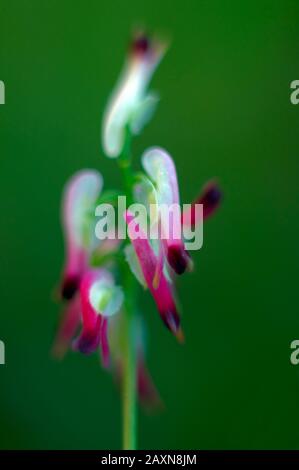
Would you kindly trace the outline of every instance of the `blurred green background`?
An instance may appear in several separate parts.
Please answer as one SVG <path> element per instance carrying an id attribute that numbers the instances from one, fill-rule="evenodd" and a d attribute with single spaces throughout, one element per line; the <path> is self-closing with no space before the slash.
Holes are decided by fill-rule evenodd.
<path id="1" fill-rule="evenodd" d="M 299 185 L 298 146 L 299 108 L 290 104 L 290 82 L 299 78 L 299 2 L 295 0 L 210 1 L 206 0 L 132 2 L 88 0 L 0 0 L 0 78 L 6 84 L 6 105 L 0 107 L 1 269 L 1 297 L 0 338 L 6 343 L 6 366 L 0 366 L 0 447 L 4 449 L 118 449 L 121 444 L 121 417 L 118 393 L 109 375 L 101 370 L 96 355 L 88 358 L 71 352 L 62 363 L 53 361 L 49 354 L 59 310 L 50 295 L 59 276 L 63 259 L 63 243 L 59 217 L 61 191 L 66 178 L 82 167 L 96 167 L 105 175 L 105 187 L 118 186 L 120 179 L 115 162 L 104 158 L 99 145 L 101 119 L 106 100 L 120 72 L 130 32 L 135 25 L 142 25 L 171 38 L 171 47 L 154 77 L 152 87 L 161 93 L 161 101 L 154 119 L 134 144 L 135 164 L 138 169 L 140 153 L 148 146 L 156 144 L 167 148 L 175 158 L 183 202 L 189 202 L 206 180 L 217 176 L 225 194 L 221 210 L 205 225 L 203 250 L 194 254 L 196 272 L 179 280 L 186 343 L 182 348 L 163 327 L 149 295 L 145 294 L 143 305 L 149 331 L 148 363 L 167 407 L 163 413 L 151 417 L 139 412 L 139 447 L 162 449 L 216 449 L 299 448 L 299 368 L 290 364 L 290 342 L 299 337 L 298 285 L 299 263 Z"/>

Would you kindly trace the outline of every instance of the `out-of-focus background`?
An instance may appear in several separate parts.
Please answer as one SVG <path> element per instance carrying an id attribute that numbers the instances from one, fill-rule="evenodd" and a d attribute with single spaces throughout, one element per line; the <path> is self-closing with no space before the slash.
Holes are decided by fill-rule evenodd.
<path id="1" fill-rule="evenodd" d="M 152 88 L 160 91 L 161 101 L 154 119 L 134 144 L 135 168 L 139 167 L 139 156 L 147 146 L 157 144 L 169 150 L 177 164 L 182 201 L 189 202 L 208 179 L 217 176 L 225 194 L 221 210 L 205 225 L 203 250 L 194 254 L 195 272 L 178 280 L 187 343 L 180 347 L 162 325 L 150 296 L 145 294 L 142 302 L 149 332 L 148 363 L 165 403 L 165 411 L 151 417 L 140 412 L 139 443 L 140 448 L 179 449 L 299 448 L 299 368 L 290 364 L 290 341 L 299 338 L 298 286 L 299 264 L 299 165 L 299 108 L 290 104 L 290 82 L 299 78 L 299 4 L 296 0 L 200 1 L 101 2 L 97 0 L 0 0 L 0 78 L 6 84 L 6 105 L 0 106 L 1 290 L 0 338 L 6 344 L 6 366 L 0 366 L 0 447 L 20 449 L 115 449 L 121 446 L 121 415 L 118 393 L 109 375 L 101 370 L 97 356 L 86 357 L 71 352 L 62 363 L 53 361 L 49 354 L 59 311 L 51 296 L 63 261 L 63 243 L 59 217 L 60 196 L 64 182 L 73 172 L 83 167 L 96 167 L 105 175 L 105 188 L 118 186 L 120 180 L 116 162 L 103 158 L 100 146 L 100 126 L 105 103 L 121 69 L 131 30 L 140 24 L 171 39 L 171 47 L 154 77 Z"/>

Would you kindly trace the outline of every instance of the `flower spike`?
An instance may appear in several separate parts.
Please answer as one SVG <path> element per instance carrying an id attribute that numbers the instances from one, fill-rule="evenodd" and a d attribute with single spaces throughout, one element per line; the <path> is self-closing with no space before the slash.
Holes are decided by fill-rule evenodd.
<path id="1" fill-rule="evenodd" d="M 150 81 L 165 52 L 166 45 L 139 32 L 131 43 L 121 76 L 108 102 L 102 122 L 102 147 L 106 156 L 110 158 L 119 158 L 118 166 L 122 173 L 123 181 L 121 189 L 109 190 L 101 194 L 103 183 L 101 174 L 94 170 L 83 170 L 75 174 L 65 186 L 62 204 L 62 220 L 65 242 L 66 254 L 61 286 L 61 297 L 66 300 L 61 320 L 52 350 L 56 357 L 61 358 L 71 345 L 73 350 L 86 354 L 97 352 L 101 356 L 102 366 L 109 369 L 115 377 L 122 391 L 124 424 L 123 428 L 124 448 L 134 450 L 136 446 L 137 399 L 150 411 L 163 405 L 146 364 L 146 330 L 143 321 L 143 315 L 135 301 L 136 293 L 130 270 L 140 284 L 150 292 L 162 321 L 181 343 L 184 339 L 175 292 L 176 274 L 182 274 L 193 266 L 187 250 L 199 250 L 202 245 L 202 219 L 211 216 L 219 205 L 221 194 L 216 182 L 211 182 L 205 186 L 201 194 L 182 214 L 176 168 L 172 158 L 163 148 L 153 147 L 144 152 L 141 159 L 142 171 L 135 174 L 132 164 L 132 138 L 140 133 L 152 116 L 158 101 L 158 96 L 149 90 Z M 115 276 L 124 285 L 123 289 L 115 283 Z"/>
<path id="2" fill-rule="evenodd" d="M 103 183 L 101 174 L 94 170 L 82 170 L 77 173 L 70 179 L 65 188 L 63 197 L 62 212 L 62 220 L 64 228 L 66 249 L 66 259 L 61 290 L 62 297 L 69 300 L 73 297 L 79 286 L 81 278 L 88 265 L 88 258 L 94 242 L 94 227 L 90 219 L 94 206 L 102 188 Z"/>
<path id="3" fill-rule="evenodd" d="M 163 44 L 151 40 L 143 34 L 138 34 L 131 44 L 128 58 L 119 81 L 109 101 L 104 117 L 102 131 L 103 148 L 107 156 L 111 158 L 117 158 L 121 153 L 125 143 L 125 138 L 126 128 L 128 125 L 132 134 L 138 134 L 142 128 L 150 118 L 153 112 L 157 102 L 157 96 L 147 93 L 147 87 L 154 72 L 163 55 L 165 48 Z"/>

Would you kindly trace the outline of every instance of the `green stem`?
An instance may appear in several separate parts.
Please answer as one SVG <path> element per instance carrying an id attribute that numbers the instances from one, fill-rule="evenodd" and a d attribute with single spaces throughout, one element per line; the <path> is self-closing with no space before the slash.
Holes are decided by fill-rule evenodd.
<path id="1" fill-rule="evenodd" d="M 137 422 L 137 365 L 135 319 L 135 281 L 128 267 L 126 265 L 125 284 L 125 300 L 124 323 L 124 368 L 122 389 L 123 397 L 123 450 L 136 450 Z M 133 178 L 131 166 L 131 137 L 129 129 L 127 127 L 124 150 L 119 160 L 119 165 L 121 169 L 123 177 L 125 191 L 127 199 L 127 207 L 132 203 L 132 188 Z"/>
<path id="2" fill-rule="evenodd" d="M 137 410 L 137 392 L 136 388 L 137 378 L 136 339 L 133 296 L 134 296 L 132 281 L 134 280 L 130 272 L 128 272 L 127 280 L 124 322 L 125 345 L 124 346 L 124 364 L 123 387 L 123 450 L 136 450 Z"/>

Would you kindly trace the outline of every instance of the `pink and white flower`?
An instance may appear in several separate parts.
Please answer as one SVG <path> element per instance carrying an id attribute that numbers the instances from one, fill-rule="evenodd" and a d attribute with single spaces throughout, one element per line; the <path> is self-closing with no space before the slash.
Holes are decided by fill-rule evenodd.
<path id="1" fill-rule="evenodd" d="M 112 316 L 120 311 L 123 301 L 123 293 L 121 288 L 115 285 L 113 277 L 110 272 L 105 269 L 89 269 L 84 275 L 80 285 L 81 308 L 82 320 L 82 330 L 78 338 L 73 342 L 73 348 L 85 354 L 89 354 L 95 351 L 101 345 L 103 360 L 104 365 L 108 366 L 109 356 L 109 351 L 107 335 L 108 320 Z"/>
<path id="2" fill-rule="evenodd" d="M 155 147 L 146 151 L 142 157 L 142 164 L 144 169 L 154 184 L 157 192 L 157 199 L 160 216 L 160 221 L 162 236 L 162 244 L 166 254 L 166 259 L 173 270 L 178 274 L 182 274 L 190 264 L 190 258 L 184 247 L 184 243 L 182 238 L 181 221 L 180 213 L 172 213 L 170 209 L 167 213 L 173 216 L 165 220 L 165 215 L 161 210 L 164 206 L 169 209 L 173 208 L 175 212 L 180 206 L 179 191 L 175 166 L 171 156 L 162 148 Z"/>
<path id="3" fill-rule="evenodd" d="M 71 177 L 65 187 L 62 204 L 62 222 L 64 230 L 66 251 L 66 257 L 62 280 L 61 293 L 62 297 L 66 299 L 72 298 L 79 286 L 81 278 L 88 266 L 89 258 L 90 254 L 95 242 L 93 218 L 94 207 L 102 189 L 103 183 L 102 177 L 100 173 L 94 170 L 82 170 Z"/>
<path id="4" fill-rule="evenodd" d="M 144 284 L 148 287 L 155 301 L 161 317 L 167 328 L 175 334 L 179 340 L 183 339 L 182 331 L 180 325 L 180 319 L 175 302 L 171 284 L 170 284 L 162 270 L 158 285 L 154 287 L 154 279 L 157 269 L 158 259 L 145 233 L 140 235 L 142 236 L 135 238 L 135 232 L 140 230 L 135 221 L 133 215 L 127 212 L 125 216 L 128 227 L 128 234 L 134 248 L 144 280 Z"/>
<path id="5" fill-rule="evenodd" d="M 126 128 L 128 128 L 133 135 L 137 135 L 152 116 L 158 100 L 157 95 L 147 91 L 150 80 L 164 53 L 165 48 L 164 44 L 150 39 L 143 34 L 138 34 L 132 43 L 125 66 L 118 83 L 110 99 L 103 119 L 102 134 L 103 147 L 106 155 L 111 158 L 119 157 L 125 144 Z"/>

